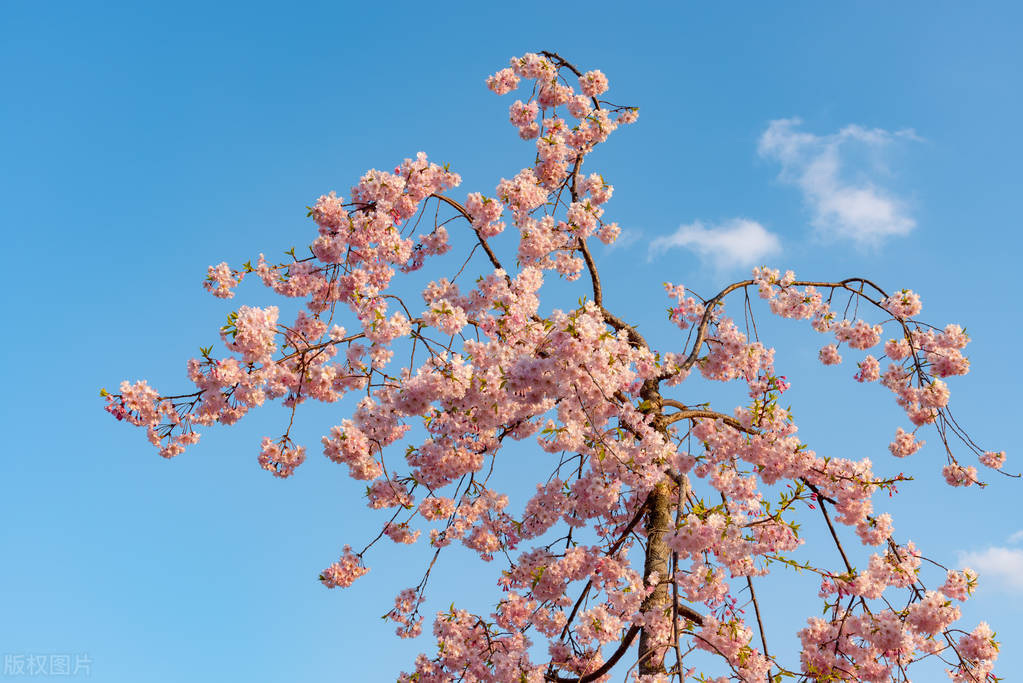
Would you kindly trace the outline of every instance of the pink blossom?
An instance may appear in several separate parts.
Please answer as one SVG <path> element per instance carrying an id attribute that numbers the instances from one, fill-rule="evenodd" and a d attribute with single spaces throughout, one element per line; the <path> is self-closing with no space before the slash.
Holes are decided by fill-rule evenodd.
<path id="1" fill-rule="evenodd" d="M 952 463 L 943 467 L 942 472 L 946 482 L 951 486 L 970 486 L 977 482 L 977 471 L 974 466 L 964 467 L 956 463 Z"/>
<path id="2" fill-rule="evenodd" d="M 919 633 L 926 635 L 934 635 L 938 634 L 948 627 L 951 623 L 960 617 L 960 610 L 945 599 L 941 593 L 933 591 L 928 591 L 922 600 L 909 606 L 906 623 L 910 625 Z"/>
<path id="3" fill-rule="evenodd" d="M 638 120 L 639 112 L 638 106 L 621 110 L 618 115 L 616 120 L 618 124 L 625 125 L 634 123 Z"/>
<path id="4" fill-rule="evenodd" d="M 277 347 L 275 339 L 277 331 L 276 326 L 279 310 L 275 305 L 264 309 L 246 306 L 242 306 L 221 332 L 227 348 L 240 354 L 245 362 L 266 363 L 270 361 Z M 229 336 L 233 338 L 227 342 Z"/>
<path id="5" fill-rule="evenodd" d="M 321 195 L 310 210 L 311 215 L 321 229 L 321 234 L 328 234 L 332 231 L 337 231 L 347 223 L 349 215 L 345 208 L 342 200 L 333 191 L 326 195 Z"/>
<path id="6" fill-rule="evenodd" d="M 819 358 L 823 365 L 835 365 L 841 363 L 842 359 L 838 352 L 837 347 L 833 345 L 828 345 L 822 348 L 819 353 Z"/>
<path id="7" fill-rule="evenodd" d="M 966 659 L 975 661 L 984 660 L 994 660 L 998 653 L 998 645 L 994 639 L 994 634 L 986 622 L 981 622 L 973 631 L 959 639 L 958 646 Z"/>
<path id="8" fill-rule="evenodd" d="M 914 454 L 924 445 L 925 441 L 917 441 L 914 433 L 905 432 L 900 426 L 897 430 L 895 440 L 889 445 L 889 449 L 894 457 L 905 457 Z"/>
<path id="9" fill-rule="evenodd" d="M 855 324 L 843 319 L 835 328 L 835 336 L 838 341 L 848 343 L 851 348 L 858 349 L 867 349 L 879 344 L 882 331 L 881 325 L 871 325 L 859 319 Z"/>
<path id="10" fill-rule="evenodd" d="M 348 587 L 358 578 L 366 574 L 369 570 L 362 565 L 360 557 L 353 554 L 350 546 L 345 545 L 340 559 L 322 572 L 320 576 L 320 581 L 329 588 L 342 587 Z"/>
<path id="11" fill-rule="evenodd" d="M 880 367 L 878 362 L 872 355 L 867 355 L 862 362 L 858 364 L 859 372 L 855 375 L 855 379 L 860 382 L 873 382 L 878 380 L 880 376 Z"/>
<path id="12" fill-rule="evenodd" d="M 384 525 L 383 532 L 396 543 L 407 544 L 413 544 L 418 538 L 421 532 L 418 530 L 413 530 L 405 523 L 398 524 L 388 523 Z"/>
<path id="13" fill-rule="evenodd" d="M 305 461 L 305 447 L 301 446 L 293 447 L 282 446 L 274 442 L 268 437 L 264 437 L 259 458 L 260 467 L 271 472 L 275 477 L 286 478 L 292 475 L 297 467 Z"/>
<path id="14" fill-rule="evenodd" d="M 208 276 L 206 280 L 203 284 L 204 288 L 218 298 L 232 298 L 235 294 L 231 290 L 238 285 L 244 276 L 244 272 L 233 272 L 225 261 L 215 266 L 210 266 L 208 270 Z"/>
<path id="15" fill-rule="evenodd" d="M 568 102 L 567 106 L 570 113 L 574 118 L 582 119 L 589 115 L 593 109 L 590 99 L 583 95 L 578 95 L 571 98 Z"/>
<path id="16" fill-rule="evenodd" d="M 883 513 L 875 518 L 869 520 L 865 518 L 856 526 L 856 531 L 862 542 L 866 545 L 878 545 L 884 542 L 892 536 L 893 530 L 892 517 L 887 513 Z"/>
<path id="17" fill-rule="evenodd" d="M 886 355 L 893 360 L 898 361 L 907 358 L 911 351 L 909 345 L 905 337 L 897 340 L 893 339 L 886 342 L 884 347 Z"/>
<path id="18" fill-rule="evenodd" d="M 600 241 L 605 244 L 611 244 L 621 235 L 621 230 L 617 223 L 612 222 L 601 225 L 601 226 L 597 232 L 597 236 Z"/>
<path id="19" fill-rule="evenodd" d="M 1006 455 L 1004 451 L 995 452 L 993 451 L 988 451 L 979 456 L 979 459 L 982 464 L 993 469 L 1003 469 L 1006 459 Z"/>
<path id="20" fill-rule="evenodd" d="M 972 592 L 977 580 L 977 574 L 970 569 L 966 568 L 961 571 L 948 570 L 945 583 L 938 589 L 945 595 L 956 600 L 965 601 Z"/>
<path id="21" fill-rule="evenodd" d="M 600 70 L 592 70 L 585 73 L 579 80 L 581 89 L 584 95 L 588 97 L 595 97 L 606 92 L 609 86 L 606 76 Z"/>
<path id="22" fill-rule="evenodd" d="M 503 95 L 518 87 L 519 79 L 511 69 L 505 68 L 488 77 L 487 82 L 487 87 L 497 94 Z"/>
<path id="23" fill-rule="evenodd" d="M 512 124 L 520 128 L 528 126 L 536 120 L 539 110 L 536 101 L 525 104 L 520 100 L 518 100 L 510 106 L 510 112 L 509 116 Z"/>
<path id="24" fill-rule="evenodd" d="M 884 300 L 881 305 L 893 315 L 898 318 L 905 319 L 911 318 L 921 313 L 922 307 L 919 295 L 906 288 L 893 294 Z"/>

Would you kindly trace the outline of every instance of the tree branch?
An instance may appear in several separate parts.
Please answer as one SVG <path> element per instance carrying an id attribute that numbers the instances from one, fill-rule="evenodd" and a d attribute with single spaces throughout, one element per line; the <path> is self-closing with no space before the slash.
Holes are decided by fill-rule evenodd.
<path id="1" fill-rule="evenodd" d="M 603 310 L 602 297 L 602 292 L 600 280 L 595 263 L 584 239 L 580 236 L 579 241 L 579 249 L 583 256 L 586 265 L 590 275 L 593 290 L 594 302 Z"/>
<path id="2" fill-rule="evenodd" d="M 505 270 L 499 261 L 487 242 L 482 236 L 477 228 L 473 225 L 473 218 L 461 204 L 450 198 L 434 192 L 430 196 L 446 203 L 452 207 L 468 220 L 472 228 L 478 239 L 479 243 L 496 269 Z"/>
<path id="3" fill-rule="evenodd" d="M 640 629 L 637 625 L 632 625 L 622 640 L 621 644 L 606 662 L 600 667 L 594 671 L 577 678 L 563 678 L 553 674 L 546 674 L 544 679 L 556 683 L 588 683 L 596 680 L 603 676 L 613 668 L 628 649 Z"/>

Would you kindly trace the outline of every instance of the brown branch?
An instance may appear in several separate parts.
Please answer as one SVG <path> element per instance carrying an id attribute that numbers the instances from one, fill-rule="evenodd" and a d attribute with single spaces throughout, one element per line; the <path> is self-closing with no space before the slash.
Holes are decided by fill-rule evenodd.
<path id="1" fill-rule="evenodd" d="M 720 420 L 729 426 L 739 431 L 753 435 L 760 435 L 760 432 L 752 428 L 744 426 L 737 419 L 715 411 L 707 409 L 687 409 L 672 414 L 664 418 L 666 424 L 670 424 L 685 419 L 706 418 L 716 420 Z"/>
<path id="2" fill-rule="evenodd" d="M 619 536 L 618 540 L 610 547 L 606 554 L 609 557 L 613 556 L 625 541 L 642 518 L 647 506 L 649 500 L 649 496 L 639 507 L 633 517 Z M 592 579 L 588 581 L 576 602 L 568 618 L 560 636 L 561 640 L 565 637 L 567 633 L 571 623 L 574 619 L 582 603 L 592 586 Z"/>
<path id="3" fill-rule="evenodd" d="M 588 683 L 596 680 L 608 673 L 617 663 L 629 648 L 636 635 L 640 632 L 640 627 L 632 625 L 623 638 L 621 644 L 603 665 L 594 671 L 577 678 L 565 678 L 552 674 L 545 675 L 545 680 L 557 683 Z"/>
<path id="4" fill-rule="evenodd" d="M 676 603 L 675 608 L 682 616 L 700 626 L 703 626 L 704 622 L 703 616 L 690 607 L 680 603 Z"/>
<path id="5" fill-rule="evenodd" d="M 634 345 L 644 348 L 650 348 L 646 341 L 634 327 L 626 323 L 602 306 L 599 307 L 605 320 L 617 331 L 625 330 L 629 336 Z"/>
<path id="6" fill-rule="evenodd" d="M 541 51 L 540 54 L 555 63 L 556 66 L 560 67 L 564 67 L 568 69 L 579 78 L 582 78 L 583 74 L 579 69 L 559 55 L 558 53 L 549 51 Z M 590 97 L 595 109 L 601 109 L 599 102 L 596 97 Z"/>
<path id="7" fill-rule="evenodd" d="M 714 307 L 728 294 L 738 289 L 747 287 L 755 284 L 754 280 L 746 280 L 731 284 L 705 303 L 705 310 L 697 329 L 697 336 L 692 349 L 685 361 L 679 368 L 683 371 L 689 369 L 697 362 L 700 349 L 706 337 L 706 332 L 713 314 Z M 788 287 L 815 287 L 847 290 L 880 308 L 880 301 L 875 300 L 865 294 L 861 290 L 848 286 L 852 283 L 857 283 L 870 286 L 880 294 L 882 298 L 887 298 L 887 293 L 873 282 L 864 278 L 849 278 L 836 282 L 794 281 Z M 657 379 L 666 379 L 674 374 L 665 370 Z"/>
<path id="8" fill-rule="evenodd" d="M 649 496 L 637 510 L 634 516 L 620 535 L 618 540 L 611 547 L 606 554 L 610 557 L 620 548 L 631 532 L 641 519 L 649 503 Z"/>
<path id="9" fill-rule="evenodd" d="M 696 339 L 692 350 L 686 360 L 680 367 L 680 371 L 685 371 L 692 367 L 696 362 L 701 348 L 706 336 L 706 332 L 713 314 L 714 307 L 728 294 L 737 289 L 746 287 L 755 283 L 751 280 L 747 280 L 740 282 L 734 283 L 725 288 L 710 300 L 705 303 L 705 310 L 698 327 Z M 672 373 L 663 373 L 665 379 Z"/>
<path id="10" fill-rule="evenodd" d="M 804 479 L 804 481 L 815 494 L 818 503 L 837 548 L 850 575 L 854 573 L 854 570 L 846 555 L 843 547 L 839 539 L 826 508 L 826 502 L 823 495 L 821 495 L 815 486 Z"/>
<path id="11" fill-rule="evenodd" d="M 756 617 L 762 642 L 765 657 L 769 657 L 769 655 L 764 628 L 758 602 L 754 590 L 751 578 L 748 575 L 746 578 L 751 597 L 754 607 Z"/>
<path id="12" fill-rule="evenodd" d="M 478 239 L 479 243 L 496 269 L 504 270 L 496 256 L 477 228 L 473 224 L 472 228 Z M 448 204 L 461 214 L 472 225 L 473 221 L 472 217 L 462 205 L 453 199 L 434 192 L 431 196 Z"/>
<path id="13" fill-rule="evenodd" d="M 600 280 L 595 263 L 589 250 L 584 238 L 579 237 L 579 249 L 582 254 L 590 276 L 593 290 L 594 302 L 603 309 L 602 298 L 602 292 Z"/>

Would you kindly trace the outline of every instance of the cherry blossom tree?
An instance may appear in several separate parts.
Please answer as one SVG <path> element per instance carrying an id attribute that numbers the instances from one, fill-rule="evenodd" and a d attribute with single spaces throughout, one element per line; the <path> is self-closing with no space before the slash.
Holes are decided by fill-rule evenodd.
<path id="1" fill-rule="evenodd" d="M 947 378 L 968 373 L 967 334 L 956 324 L 936 328 L 919 320 L 921 299 L 911 290 L 889 291 L 863 277 L 808 282 L 763 266 L 705 299 L 677 284 L 665 284 L 667 316 L 676 343 L 656 351 L 625 315 L 607 308 L 591 242 L 614 243 L 620 228 L 605 216 L 613 188 L 601 173 L 583 173 L 586 157 L 620 127 L 637 121 L 638 108 L 607 102 L 608 79 L 599 71 L 582 72 L 556 53 L 525 54 L 486 80 L 494 93 L 524 92 L 510 107 L 510 120 L 523 140 L 535 140 L 535 159 L 487 194 L 455 195 L 460 176 L 420 154 L 387 171 L 369 170 L 344 198 L 330 191 L 308 209 L 316 228 L 307 251 L 283 261 L 210 266 L 204 288 L 224 300 L 251 274 L 275 293 L 305 303 L 294 319 L 282 320 L 278 306 L 240 306 L 220 331 L 225 351 L 204 348 L 187 366 L 194 390 L 166 396 L 139 380 L 105 396 L 109 413 L 143 429 L 165 459 L 180 455 L 210 424 L 233 424 L 257 407 L 279 399 L 292 416 L 281 435 L 263 437 L 257 462 L 274 477 L 289 478 L 306 458 L 306 447 L 290 437 L 295 415 L 305 401 L 332 403 L 354 393 L 358 407 L 322 435 L 323 453 L 367 486 L 368 506 L 393 513 L 381 529 L 362 530 L 363 549 L 348 547 L 318 578 L 328 588 L 349 587 L 370 569 L 376 543 L 429 544 L 434 559 L 454 542 L 465 546 L 486 563 L 479 568 L 501 588 L 491 612 L 476 615 L 455 605 L 432 618 L 436 644 L 410 664 L 400 681 L 548 681 L 567 683 L 607 680 L 613 672 L 645 681 L 730 680 L 905 681 L 918 660 L 941 659 L 953 681 L 990 681 L 998 646 L 987 623 L 958 628 L 960 607 L 977 585 L 974 572 L 947 570 L 896 536 L 890 514 L 875 514 L 871 498 L 907 478 L 875 474 L 871 461 L 819 456 L 801 437 L 781 398 L 790 385 L 774 368 L 774 351 L 757 338 L 755 310 L 803 322 L 827 339 L 818 357 L 827 366 L 853 356 L 858 383 L 878 382 L 891 391 L 907 420 L 887 448 L 902 459 L 920 450 L 924 429 L 944 446 L 943 476 L 950 486 L 984 485 L 964 454 L 1000 472 L 1006 456 L 977 446 L 950 413 Z M 819 575 L 822 606 L 806 619 L 798 663 L 771 654 L 756 586 L 790 567 Z M 514 502 L 503 492 L 493 467 L 514 441 L 527 441 L 547 455 L 533 496 Z M 388 614 L 400 637 L 419 636 L 432 561 L 418 585 L 399 591 Z M 809 516 L 826 528 L 837 550 L 833 567 L 800 560 L 799 519 Z M 686 394 L 686 379 L 696 375 L 741 386 L 739 405 L 723 412 Z M 553 277 L 584 282 L 588 296 L 560 309 L 540 305 L 544 282 Z M 517 253 L 505 255 L 495 239 L 509 224 L 517 233 Z M 853 568 L 851 538 L 871 553 L 866 570 Z M 418 270 L 436 277 L 407 295 Z M 460 266 L 448 279 L 437 272 L 456 255 Z"/>

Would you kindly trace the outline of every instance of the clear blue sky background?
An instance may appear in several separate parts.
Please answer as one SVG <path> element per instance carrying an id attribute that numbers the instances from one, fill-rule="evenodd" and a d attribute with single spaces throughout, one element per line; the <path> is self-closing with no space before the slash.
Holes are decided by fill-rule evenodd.
<path id="1" fill-rule="evenodd" d="M 214 429 L 186 455 L 167 463 L 134 431 L 103 414 L 98 388 L 141 377 L 170 392 L 184 386 L 184 360 L 216 338 L 225 314 L 239 304 L 267 304 L 265 291 L 250 282 L 231 303 L 212 299 L 199 288 L 207 265 L 302 247 L 313 233 L 303 208 L 326 190 L 346 192 L 367 167 L 387 168 L 421 150 L 464 174 L 460 192 L 488 191 L 531 161 L 530 149 L 507 123 L 507 99 L 486 92 L 482 79 L 522 52 L 551 49 L 611 77 L 613 100 L 642 107 L 639 124 L 618 133 L 588 165 L 617 187 L 607 213 L 627 230 L 623 246 L 599 254 L 610 306 L 639 322 L 667 351 L 676 342 L 663 319 L 662 280 L 681 282 L 705 294 L 747 273 L 747 267 L 678 247 L 648 258 L 648 244 L 698 220 L 711 230 L 738 218 L 754 221 L 780 241 L 769 262 L 815 279 L 864 274 L 891 288 L 912 287 L 924 296 L 926 320 L 963 323 L 973 337 L 971 376 L 951 381 L 956 414 L 985 445 L 1009 451 L 1009 468 L 1017 472 L 1020 370 L 1018 281 L 1023 50 L 1023 12 L 1016 3 L 702 3 L 545 5 L 384 3 L 90 3 L 10 1 L 0 7 L 0 215 L 5 247 L 4 474 L 0 482 L 0 655 L 87 654 L 93 679 L 107 682 L 392 680 L 431 639 L 400 643 L 382 620 L 395 592 L 418 581 L 424 554 L 382 545 L 370 573 L 350 591 L 326 591 L 315 578 L 347 542 L 360 547 L 380 518 L 364 510 L 361 487 L 319 454 L 318 436 L 350 410 L 348 403 L 312 413 L 298 426 L 311 457 L 291 480 L 274 480 L 255 464 L 259 437 L 280 433 L 282 414 L 274 408 L 255 413 L 235 429 Z M 852 382 L 853 364 L 823 369 L 814 359 L 822 339 L 798 323 L 766 324 L 782 370 L 794 383 L 792 403 L 806 439 L 820 454 L 873 459 L 878 472 L 909 471 L 918 477 L 898 499 L 877 502 L 896 516 L 896 533 L 950 566 L 970 560 L 986 580 L 964 612 L 964 625 L 987 619 L 1005 640 L 999 673 L 1012 679 L 1023 673 L 1023 546 L 1009 539 L 1023 528 L 1019 509 L 1023 483 L 994 475 L 987 490 L 946 488 L 940 481 L 941 450 L 937 438 L 907 463 L 892 461 L 885 446 L 904 419 L 885 390 Z M 892 198 L 916 228 L 870 246 L 817 229 L 805 189 L 779 178 L 779 161 L 758 155 L 757 142 L 772 120 L 794 117 L 822 145 L 847 126 L 914 132 L 882 146 L 841 146 L 842 181 Z M 772 650 L 792 654 L 795 630 L 818 608 L 812 579 L 786 576 L 766 592 Z M 467 562 L 457 552 L 441 559 L 429 609 L 460 603 L 483 610 L 499 568 Z M 806 549 L 836 563 L 824 545 Z M 700 384 L 690 401 L 712 395 Z"/>

